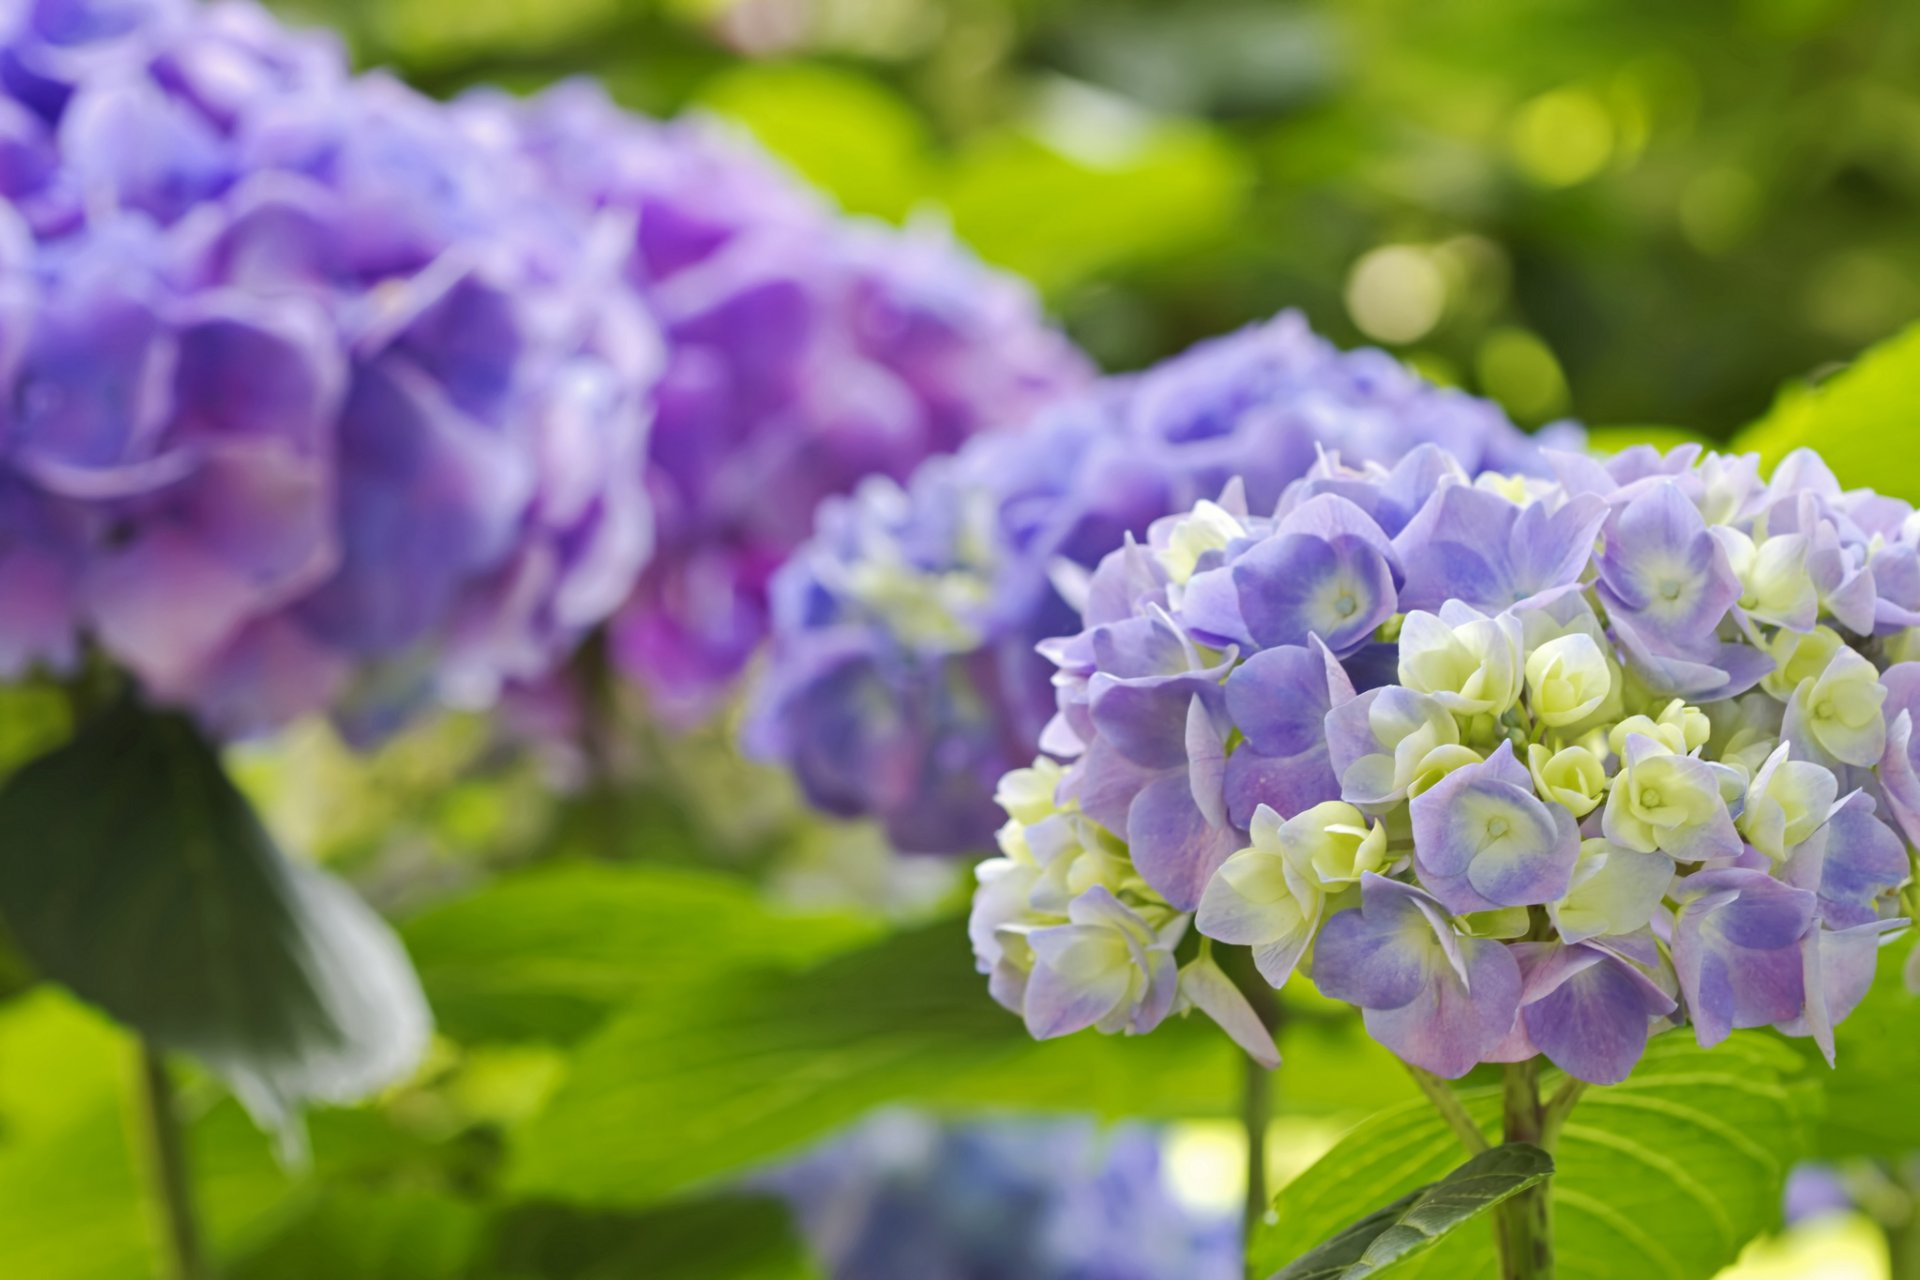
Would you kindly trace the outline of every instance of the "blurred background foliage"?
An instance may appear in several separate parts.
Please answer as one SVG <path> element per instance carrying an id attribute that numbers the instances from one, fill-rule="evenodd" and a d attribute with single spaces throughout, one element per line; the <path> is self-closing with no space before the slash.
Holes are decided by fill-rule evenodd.
<path id="1" fill-rule="evenodd" d="M 1900 0 L 1736 0 L 1701 6 L 1642 0 L 1490 0 L 1466 5 L 1354 0 L 462 0 L 283 0 L 288 11 L 340 26 L 363 62 L 390 66 L 436 93 L 488 81 L 529 88 L 575 72 L 601 75 L 627 103 L 656 113 L 701 106 L 736 118 L 850 209 L 890 218 L 944 216 L 985 256 L 1030 276 L 1093 353 L 1112 369 L 1139 366 L 1196 340 L 1294 304 L 1335 339 L 1389 344 L 1437 375 L 1492 394 L 1526 421 L 1572 413 L 1593 424 L 1675 424 L 1722 438 L 1764 410 L 1782 376 L 1842 361 L 1920 312 L 1920 11 Z"/>
<path id="2" fill-rule="evenodd" d="M 851 210 L 894 220 L 944 217 L 985 257 L 1026 274 L 1104 366 L 1130 369 L 1289 305 L 1341 343 L 1377 342 L 1537 423 L 1568 413 L 1609 428 L 1602 442 L 1735 435 L 1802 374 L 1818 379 L 1920 314 L 1920 8 L 1895 0 L 1735 0 L 1707 6 L 1635 1 L 1183 0 L 284 0 L 284 12 L 341 29 L 359 58 L 443 95 L 486 82 L 526 89 L 589 73 L 644 111 L 708 110 L 734 118 Z M 312 1169 L 277 1167 L 269 1144 L 210 1080 L 189 1082 L 196 1183 L 217 1252 L 233 1280 L 795 1279 L 817 1274 L 780 1207 L 737 1189 L 737 1172 L 808 1145 L 877 1105 L 1082 1111 L 1179 1122 L 1169 1170 L 1184 1197 L 1231 1207 L 1240 1067 L 1230 1045 L 1196 1025 L 1135 1042 L 1084 1036 L 1040 1046 L 986 999 L 959 928 L 965 868 L 890 858 L 875 834 L 808 820 L 781 781 L 736 759 L 727 725 L 667 742 L 626 707 L 625 757 L 607 777 L 515 747 L 495 725 L 458 717 L 420 728 L 363 760 L 316 727 L 230 759 L 281 839 L 345 872 L 401 929 L 441 1021 L 434 1057 L 419 1078 L 367 1107 L 312 1115 Z M 146 1274 L 152 1235 L 128 1102 L 132 1046 L 108 1021 L 50 987 L 29 985 L 0 944 L 0 1276 L 100 1280 Z M 1774 1149 L 1899 1172 L 1886 1157 L 1920 1147 L 1911 1099 L 1920 1020 L 1888 960 L 1885 993 L 1843 1029 L 1838 1074 L 1764 1047 Z M 1413 1093 L 1392 1060 L 1309 992 L 1290 991 L 1273 1168 L 1276 1184 L 1310 1165 L 1354 1122 Z M 1825 385 L 1798 387 L 1743 442 L 1772 455 L 1817 442 L 1847 481 L 1920 492 L 1920 463 L 1888 481 L 1886 444 L 1909 432 L 1920 340 L 1908 335 Z M 1867 1229 L 1813 1247 L 1875 1275 L 1903 1230 L 1920 1258 L 1920 1204 L 1893 1175 Z M 0 773 L 63 735 L 60 701 L 19 689 L 0 694 Z M 1811 1275 L 1801 1254 L 1762 1251 L 1752 1275 Z M 1724 1212 L 1765 1226 L 1776 1210 L 1758 1194 Z M 1699 1206 L 1665 1196 L 1672 1231 L 1693 1231 Z"/>

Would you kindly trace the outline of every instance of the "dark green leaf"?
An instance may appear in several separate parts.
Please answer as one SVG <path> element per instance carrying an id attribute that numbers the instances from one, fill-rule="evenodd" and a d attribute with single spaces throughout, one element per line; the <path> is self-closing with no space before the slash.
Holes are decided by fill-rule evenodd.
<path id="1" fill-rule="evenodd" d="M 1553 1161 L 1542 1148 L 1526 1144 L 1508 1144 L 1477 1154 L 1445 1177 L 1407 1195 L 1360 1220 L 1275 1273 L 1271 1280 L 1360 1280 L 1427 1249 L 1444 1236 L 1515 1195 L 1546 1180 L 1553 1172 Z"/>
<path id="2" fill-rule="evenodd" d="M 872 939 L 876 925 L 844 915 L 799 914 L 770 907 L 750 885 L 734 876 L 659 867 L 585 865 L 542 868 L 504 879 L 408 921 L 401 929 L 444 1029 L 462 1040 L 571 1040 L 594 1028 L 610 1010 L 647 992 L 668 993 L 713 972 L 749 966 L 796 967 Z"/>
<path id="3" fill-rule="evenodd" d="M 124 703 L 83 729 L 71 742 L 18 771 L 0 791 L 0 911 L 31 964 L 163 1047 L 193 1055 L 225 1079 L 256 1116 L 275 1122 L 308 1100 L 340 1101 L 357 1097 L 410 1071 L 426 1044 L 429 1015 L 405 955 L 386 926 L 340 882 L 283 856 L 225 774 L 215 753 L 185 720 Z"/>
<path id="4" fill-rule="evenodd" d="M 1804 1061 L 1776 1037 L 1742 1032 L 1711 1050 L 1700 1050 L 1683 1031 L 1656 1038 L 1632 1079 L 1618 1086 L 1589 1090 L 1573 1113 L 1556 1150 L 1553 1189 L 1556 1255 L 1562 1275 L 1610 1280 L 1705 1280 L 1733 1261 L 1750 1240 L 1779 1224 L 1785 1174 L 1807 1152 L 1807 1123 L 1818 1098 L 1796 1080 Z M 1274 1219 L 1257 1237 L 1252 1256 L 1265 1275 L 1368 1212 L 1384 1198 L 1404 1195 L 1444 1175 L 1459 1160 L 1460 1143 L 1424 1100 L 1388 1108 L 1358 1127 L 1276 1197 Z M 1395 1274 L 1461 1280 L 1497 1274 L 1491 1231 L 1465 1231 L 1398 1265 Z M 1460 1091 L 1469 1110 L 1490 1130 L 1499 1108 L 1498 1088 L 1479 1087 Z M 1558 1083 L 1550 1073 L 1542 1088 Z"/>
<path id="5" fill-rule="evenodd" d="M 534 1204 L 515 1207 L 500 1216 L 494 1231 L 498 1252 L 487 1279 L 620 1280 L 643 1275 L 650 1280 L 808 1280 L 817 1275 L 781 1201 L 764 1197 L 730 1193 L 708 1199 L 687 1201 L 638 1214 L 591 1214 L 553 1205 Z"/>

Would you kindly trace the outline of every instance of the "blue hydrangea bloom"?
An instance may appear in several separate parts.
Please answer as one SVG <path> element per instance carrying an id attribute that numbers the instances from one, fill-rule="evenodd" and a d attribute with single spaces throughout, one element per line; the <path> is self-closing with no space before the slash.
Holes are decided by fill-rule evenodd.
<path id="1" fill-rule="evenodd" d="M 536 171 L 508 148 L 386 76 L 351 76 L 332 40 L 288 31 L 252 4 L 35 0 L 0 18 L 0 580 L 0 677 L 74 664 L 83 638 L 97 644 L 158 700 L 186 707 L 226 735 L 265 730 L 301 713 L 328 710 L 358 734 L 379 734 L 430 700 L 483 704 L 508 682 L 539 677 L 625 598 L 647 555 L 651 530 L 641 462 L 662 341 L 641 299 L 607 283 L 618 260 L 610 221 L 595 210 L 550 203 Z"/>
<path id="2" fill-rule="evenodd" d="M 1423 446 L 1390 466 L 1322 459 L 1257 515 L 1238 486 L 1109 555 L 1092 576 L 1080 631 L 1042 646 L 1056 666 L 1057 713 L 1041 739 L 1051 756 L 1003 780 L 1002 856 L 983 864 L 970 934 L 993 993 L 1042 1037 L 1090 1027 L 1139 1034 L 1175 1012 L 1202 1010 L 1263 1059 L 1274 1047 L 1205 951 L 1178 971 L 1170 997 L 1159 943 L 1192 927 L 1216 944 L 1243 946 L 1275 987 L 1305 968 L 1323 993 L 1358 1006 L 1372 1035 L 1408 1062 L 1443 1076 L 1541 1054 L 1579 1079 L 1610 1084 L 1628 1076 L 1652 1033 L 1686 1023 L 1705 1047 L 1752 1026 L 1812 1038 L 1831 1061 L 1834 1028 L 1868 993 L 1881 944 L 1902 925 L 1920 816 L 1920 760 L 1913 741 L 1920 621 L 1913 608 L 1920 519 L 1906 503 L 1840 487 L 1814 454 L 1794 454 L 1763 481 L 1756 459 L 1637 447 L 1607 461 L 1556 452 L 1551 480 L 1473 474 L 1435 447 Z"/>
<path id="3" fill-rule="evenodd" d="M 1040 1280 L 1229 1280 L 1241 1274 L 1237 1225 L 1230 1217 L 1205 1219 L 1181 1207 L 1169 1192 L 1157 1133 L 1141 1127 L 1102 1132 L 1083 1120 L 998 1121 L 946 1126 L 917 1113 L 883 1112 L 804 1158 L 761 1179 L 762 1185 L 787 1199 L 825 1274 L 840 1280 L 999 1280 L 1004 1277 Z"/>
<path id="4" fill-rule="evenodd" d="M 467 118 L 516 143 L 565 198 L 625 220 L 626 240 L 614 276 L 645 298 L 664 328 L 668 351 L 647 468 L 659 532 L 657 553 L 611 631 L 611 656 L 646 691 L 653 711 L 680 724 L 705 717 L 726 693 L 767 636 L 769 579 L 810 532 L 816 506 L 874 474 L 902 481 L 928 456 L 950 452 L 980 430 L 1020 423 L 1038 406 L 1087 379 L 1087 362 L 1044 318 L 1026 285 L 982 265 L 933 225 L 898 229 L 844 217 L 741 140 L 700 118 L 661 124 L 621 111 L 595 85 L 565 84 L 525 103 L 483 94 L 461 103 Z"/>
<path id="5" fill-rule="evenodd" d="M 1039 641 L 1075 628 L 1089 568 L 1155 519 L 1215 496 L 1233 479 L 1254 507 L 1267 509 L 1327 451 L 1354 465 L 1396 462 L 1418 443 L 1437 443 L 1471 471 L 1540 472 L 1537 447 L 1487 401 L 1430 385 L 1379 350 L 1340 352 L 1311 333 L 1301 316 L 1291 314 L 1202 345 L 1141 374 L 1115 378 L 1046 411 L 1026 431 L 993 435 L 923 467 L 906 488 L 879 480 L 821 511 L 818 531 L 775 581 L 772 657 L 756 695 L 746 740 L 750 752 L 789 767 L 813 804 L 835 815 L 877 817 L 903 850 L 954 853 L 986 847 L 999 820 L 991 798 L 996 778 L 1031 755 L 1053 707 L 1050 666 L 1033 652 Z M 1387 506 L 1417 504 L 1419 476 L 1407 476 L 1405 488 L 1377 495 Z M 1303 637 L 1307 622 L 1297 601 L 1292 613 L 1259 622 Z M 1397 528 L 1384 508 L 1373 514 Z"/>

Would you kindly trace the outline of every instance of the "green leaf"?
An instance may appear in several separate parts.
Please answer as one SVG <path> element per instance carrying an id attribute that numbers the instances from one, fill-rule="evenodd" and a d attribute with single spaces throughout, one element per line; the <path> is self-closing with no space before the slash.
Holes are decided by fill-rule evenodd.
<path id="1" fill-rule="evenodd" d="M 1573 1112 L 1555 1153 L 1553 1188 L 1556 1257 L 1567 1280 L 1705 1280 L 1733 1261 L 1748 1241 L 1779 1224 L 1785 1174 L 1807 1151 L 1807 1121 L 1818 1098 L 1797 1079 L 1804 1061 L 1791 1047 L 1764 1033 L 1739 1033 L 1709 1052 L 1679 1031 L 1655 1039 L 1634 1076 L 1622 1085 L 1589 1090 Z M 1256 1238 L 1252 1258 L 1267 1274 L 1373 1209 L 1384 1198 L 1404 1195 L 1444 1175 L 1460 1157 L 1459 1142 L 1423 1100 L 1387 1109 L 1359 1126 L 1276 1197 L 1275 1216 Z M 1466 1231 L 1399 1265 L 1396 1274 L 1463 1280 L 1497 1274 L 1491 1231 Z M 1470 1112 L 1489 1130 L 1500 1107 L 1497 1087 L 1461 1089 Z M 1542 1089 L 1558 1084 L 1550 1072 Z"/>
<path id="2" fill-rule="evenodd" d="M 1913 938 L 1905 938 L 1881 951 L 1875 984 L 1858 1008 L 1835 1030 L 1835 1064 L 1831 1071 L 1808 1042 L 1799 1042 L 1809 1059 L 1811 1076 L 1821 1087 L 1825 1107 L 1815 1128 L 1815 1153 L 1828 1160 L 1864 1156 L 1899 1157 L 1920 1150 L 1920 1109 L 1913 1105 L 1914 1081 L 1920 1078 L 1920 998 L 1908 989 L 1903 972 L 1916 947 Z"/>
<path id="3" fill-rule="evenodd" d="M 1249 177 L 1244 158 L 1221 136 L 1202 125 L 1142 120 L 1115 126 L 1110 122 L 1082 121 L 1084 130 L 1111 145 L 1109 153 L 1072 155 L 1049 138 L 1010 132 L 983 136 L 957 156 L 944 188 L 955 231 L 986 259 L 1020 273 L 1048 294 L 1117 270 L 1190 252 L 1224 235 L 1244 208 Z"/>
<path id="4" fill-rule="evenodd" d="M 1866 352 L 1847 368 L 1816 384 L 1795 384 L 1787 387 L 1765 417 L 1745 430 L 1735 442 L 1738 449 L 1758 451 L 1769 467 L 1797 447 L 1811 447 L 1819 452 L 1844 486 L 1864 486 L 1910 501 L 1920 501 L 1920 455 L 1899 446 L 1912 438 L 1915 404 L 1920 402 L 1920 326 L 1915 326 Z"/>
<path id="5" fill-rule="evenodd" d="M 1513 1196 L 1546 1180 L 1554 1172 L 1553 1160 L 1542 1148 L 1526 1144 L 1506 1144 L 1478 1154 L 1443 1178 L 1406 1195 L 1348 1227 L 1275 1273 L 1269 1280 L 1359 1280 L 1424 1251 L 1452 1231 Z"/>
<path id="6" fill-rule="evenodd" d="M 845 914 L 799 914 L 769 906 L 745 880 L 715 873 L 646 866 L 573 865 L 541 868 L 497 881 L 467 896 L 436 907 L 405 923 L 401 930 L 444 1030 L 462 1040 L 572 1040 L 592 1030 L 611 1010 L 648 992 L 670 992 L 711 973 L 749 966 L 793 968 L 868 942 L 877 925 Z"/>
<path id="7" fill-rule="evenodd" d="M 485 1237 L 486 1215 L 480 1207 L 442 1194 L 389 1187 L 376 1191 L 331 1188 L 273 1235 L 222 1270 L 229 1280 L 455 1280 L 468 1280 Z"/>
<path id="8" fill-rule="evenodd" d="M 908 213 L 927 182 L 928 137 L 924 124 L 903 100 L 880 83 L 847 71 L 807 64 L 768 65 L 750 63 L 733 68 L 702 88 L 700 104 L 745 126 L 766 147 L 836 199 L 847 211 L 897 219 Z"/>
<path id="9" fill-rule="evenodd" d="M 131 1097 L 137 1070 L 136 1043 L 123 1029 L 51 984 L 0 1009 L 0 1276 L 53 1280 L 119 1280 L 156 1274 L 152 1192 L 142 1174 L 145 1146 Z M 487 1149 L 447 1138 L 445 1100 L 408 1090 L 390 1108 L 322 1109 L 307 1117 L 314 1159 L 296 1175 L 275 1162 L 244 1110 L 209 1077 L 184 1071 L 179 1105 L 188 1125 L 188 1155 L 197 1208 L 212 1252 L 224 1259 L 251 1260 L 285 1234 L 298 1234 L 307 1219 L 341 1221 L 342 1210 L 373 1185 L 404 1200 L 435 1187 L 471 1186 L 491 1163 Z M 368 1228 L 394 1236 L 401 1226 L 369 1206 Z M 359 1279 L 360 1269 L 346 1267 L 322 1274 Z M 423 1230 L 444 1231 L 426 1219 L 416 1219 Z M 345 1242 L 315 1249 L 346 1250 Z"/>
<path id="10" fill-rule="evenodd" d="M 344 886 L 314 869 L 285 859 L 225 774 L 215 753 L 188 722 L 125 703 L 84 728 L 68 744 L 22 768 L 0 790 L 0 908 L 20 949 L 35 967 L 163 1047 L 194 1056 L 220 1075 L 258 1118 L 276 1123 L 309 1100 L 342 1101 L 360 1096 L 411 1071 L 427 1043 L 429 1015 L 404 953 L 387 927 Z"/>
<path id="11" fill-rule="evenodd" d="M 651 1280 L 810 1280 L 818 1274 L 794 1228 L 784 1203 L 761 1195 L 728 1194 L 705 1199 L 678 1202 L 649 1212 L 632 1214 L 591 1214 L 549 1204 L 520 1205 L 502 1213 L 494 1229 L 499 1254 L 484 1275 L 545 1280 L 618 1280 L 641 1275 Z"/>
<path id="12" fill-rule="evenodd" d="M 1224 1115 L 1232 1112 L 1243 1071 L 1237 1049 L 1204 1019 L 1168 1024 L 1146 1038 L 1124 1039 L 1086 1034 L 1039 1045 L 1015 1018 L 993 1004 L 973 966 L 962 922 L 948 922 L 891 937 L 803 972 L 737 970 L 651 990 L 577 1049 L 568 1078 L 546 1109 L 513 1133 L 508 1182 L 522 1194 L 595 1204 L 641 1205 L 780 1156 L 888 1101 L 910 1101 L 937 1107 L 1095 1111 L 1111 1115 Z"/>

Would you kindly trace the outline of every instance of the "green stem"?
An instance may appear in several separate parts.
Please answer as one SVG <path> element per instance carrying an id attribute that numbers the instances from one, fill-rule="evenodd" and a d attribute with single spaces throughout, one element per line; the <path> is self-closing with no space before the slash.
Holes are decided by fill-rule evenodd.
<path id="1" fill-rule="evenodd" d="M 1272 1095 L 1272 1072 L 1248 1056 L 1245 1065 L 1246 1075 L 1243 1095 L 1242 1118 L 1247 1144 L 1246 1191 L 1243 1221 L 1243 1257 L 1249 1258 L 1254 1238 L 1269 1208 L 1269 1194 L 1267 1184 L 1267 1138 L 1271 1117 Z M 1249 1260 L 1249 1280 L 1253 1280 Z"/>
<path id="2" fill-rule="evenodd" d="M 1250 1057 L 1246 1058 L 1241 1117 L 1247 1145 L 1246 1192 L 1243 1215 L 1243 1258 L 1249 1259 L 1248 1275 L 1251 1280 L 1251 1248 L 1255 1237 L 1271 1206 L 1267 1179 L 1268 1137 L 1273 1108 L 1273 1073 Z M 1247 1000 L 1264 1027 L 1277 1038 L 1284 1022 L 1284 1010 L 1277 993 L 1255 967 L 1250 949 L 1224 945 L 1213 950 L 1213 955 Z"/>
<path id="3" fill-rule="evenodd" d="M 1544 1182 L 1505 1201 L 1496 1209 L 1503 1280 L 1552 1280 L 1554 1269 L 1550 1182 Z M 1538 1085 L 1539 1059 L 1506 1065 L 1504 1077 L 1503 1134 L 1505 1142 L 1550 1146 L 1547 1108 L 1542 1106 Z"/>
<path id="4" fill-rule="evenodd" d="M 159 1213 L 161 1232 L 165 1248 L 164 1273 L 170 1280 L 211 1280 L 212 1273 L 205 1261 L 188 1172 L 186 1144 L 173 1084 L 160 1051 L 144 1038 L 140 1044 L 140 1081 L 149 1173 Z"/>
<path id="5" fill-rule="evenodd" d="M 1487 1151 L 1489 1145 L 1480 1129 L 1446 1081 L 1410 1063 L 1403 1063 L 1416 1084 L 1435 1107 L 1471 1156 Z"/>

